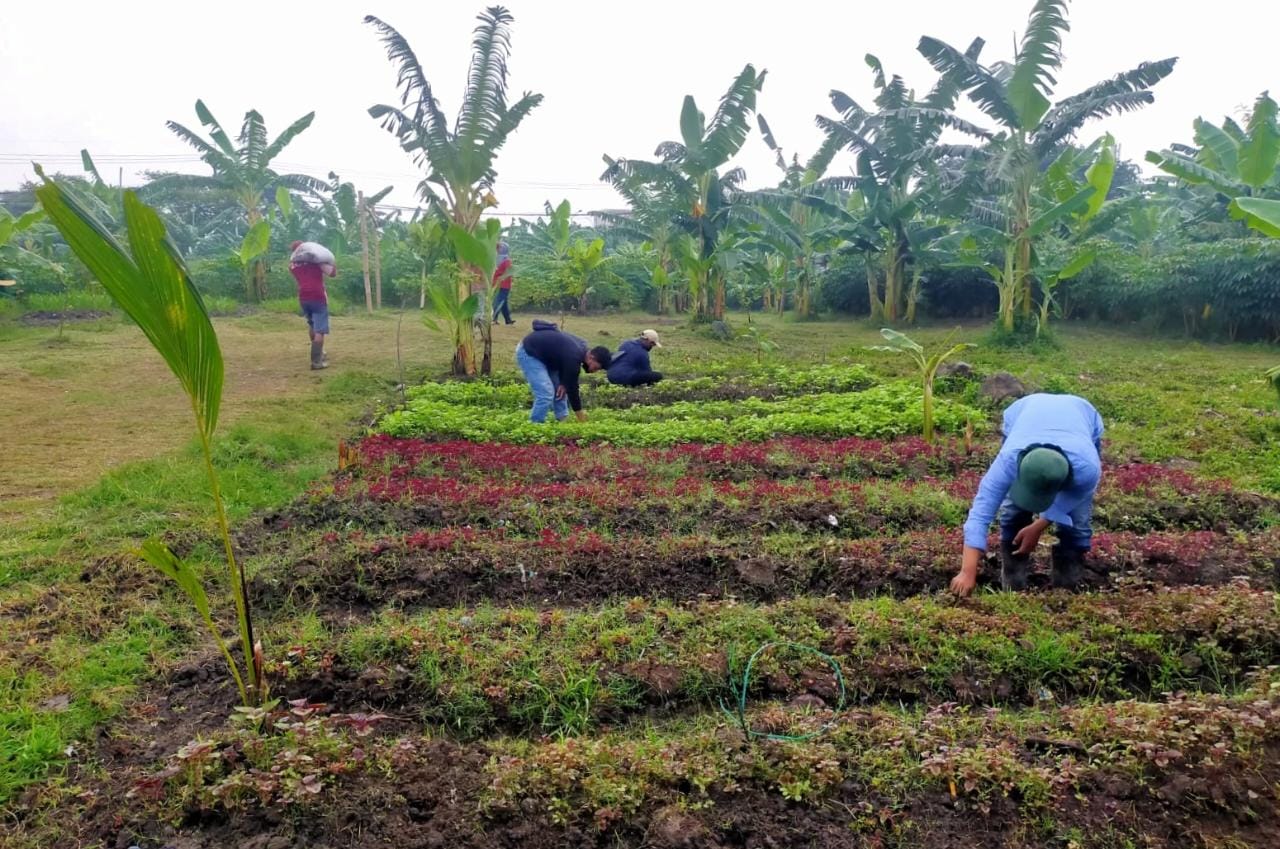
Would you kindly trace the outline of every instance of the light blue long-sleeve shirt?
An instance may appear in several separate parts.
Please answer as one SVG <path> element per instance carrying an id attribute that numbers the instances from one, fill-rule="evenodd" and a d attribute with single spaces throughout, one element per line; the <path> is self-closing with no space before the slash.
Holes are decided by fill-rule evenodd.
<path id="1" fill-rule="evenodd" d="M 1073 526 L 1072 515 L 1081 505 L 1092 501 L 1101 475 L 1100 446 L 1104 430 L 1102 420 L 1096 409 L 1085 399 L 1071 395 L 1033 394 L 1018 400 L 1008 407 L 1003 418 L 1004 443 L 981 482 L 964 527 L 965 546 L 985 551 L 989 529 L 1017 476 L 1019 455 L 1028 445 L 1045 444 L 1060 447 L 1070 463 L 1073 472 L 1070 485 L 1059 493 L 1050 507 L 1040 517 L 1060 525 Z"/>

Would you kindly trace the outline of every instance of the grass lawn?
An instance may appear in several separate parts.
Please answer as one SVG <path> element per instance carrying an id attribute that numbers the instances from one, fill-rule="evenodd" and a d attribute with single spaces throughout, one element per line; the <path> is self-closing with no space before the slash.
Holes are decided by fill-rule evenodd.
<path id="1" fill-rule="evenodd" d="M 129 706 L 140 684 L 207 650 L 207 639 L 175 591 L 138 565 L 130 550 L 147 535 L 162 533 L 211 575 L 220 575 L 202 472 L 191 439 L 191 417 L 167 369 L 133 325 L 114 319 L 69 326 L 59 340 L 54 329 L 0 323 L 0 427 L 7 436 L 0 477 L 0 619 L 6 625 L 0 651 L 0 808 L 33 804 L 22 789 L 55 769 L 41 794 L 74 792 L 78 773 L 63 766 L 78 763 L 92 733 Z M 1202 477 L 1226 477 L 1245 489 L 1280 490 L 1280 411 L 1261 373 L 1278 359 L 1274 349 L 1154 339 L 1106 328 L 1061 327 L 1059 347 L 1027 352 L 978 348 L 965 354 L 978 371 L 1008 370 L 1036 387 L 1081 394 L 1096 403 L 1108 425 L 1109 451 L 1116 457 L 1169 461 Z M 397 315 L 335 317 L 330 370 L 310 372 L 301 318 L 261 313 L 215 320 L 227 365 L 227 383 L 215 454 L 234 523 L 288 504 L 336 466 L 336 441 L 359 432 L 370 413 L 394 403 L 400 378 L 396 351 Z M 879 375 L 910 375 L 907 358 L 864 349 L 880 340 L 876 328 L 853 320 L 798 323 L 754 316 L 780 348 L 766 359 L 799 366 L 862 361 Z M 654 353 L 655 368 L 694 375 L 708 363 L 755 362 L 751 342 L 718 342 L 681 321 L 637 314 L 569 319 L 567 329 L 595 343 L 612 345 L 648 326 L 661 331 L 664 347 Z M 403 319 L 400 357 L 409 383 L 442 374 L 452 353 L 409 312 Z M 528 326 L 523 317 L 517 326 L 495 328 L 495 369 L 513 369 L 513 348 Z M 927 327 L 910 334 L 927 346 L 943 341 L 951 327 Z M 306 615 L 274 627 L 277 636 L 313 627 Z M 981 341 L 986 324 L 965 327 L 955 338 Z"/>

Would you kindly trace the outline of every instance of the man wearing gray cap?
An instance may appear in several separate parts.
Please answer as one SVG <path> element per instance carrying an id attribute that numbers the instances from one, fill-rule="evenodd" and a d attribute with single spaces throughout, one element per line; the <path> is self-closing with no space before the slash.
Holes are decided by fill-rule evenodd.
<path id="1" fill-rule="evenodd" d="M 652 370 L 650 359 L 650 350 L 662 347 L 656 330 L 646 329 L 637 338 L 624 341 L 615 355 L 607 372 L 608 381 L 613 384 L 634 387 L 656 384 L 664 378 L 662 374 Z"/>
<path id="2" fill-rule="evenodd" d="M 951 584 L 952 591 L 961 596 L 971 593 L 987 543 L 989 527 L 999 511 L 1000 524 L 1001 585 L 1006 590 L 1025 589 L 1031 556 L 1048 524 L 1055 524 L 1058 541 L 1052 551 L 1052 582 L 1055 587 L 1074 588 L 1081 576 L 1084 554 L 1090 549 L 1092 504 L 1101 475 L 1100 451 L 1104 425 L 1096 409 L 1085 399 L 1071 395 L 1033 394 L 1014 402 L 1003 414 L 1004 443 L 979 487 L 964 527 L 964 546 L 962 568 Z"/>

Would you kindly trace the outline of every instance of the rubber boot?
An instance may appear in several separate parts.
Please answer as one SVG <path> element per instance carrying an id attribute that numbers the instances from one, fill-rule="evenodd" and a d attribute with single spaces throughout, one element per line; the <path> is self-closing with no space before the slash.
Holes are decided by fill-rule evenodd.
<path id="1" fill-rule="evenodd" d="M 1002 588 L 1006 591 L 1018 591 L 1026 589 L 1028 582 L 1028 575 L 1031 559 L 1030 555 L 1015 555 L 1013 542 L 1002 542 L 1000 546 L 1001 580 Z"/>
<path id="2" fill-rule="evenodd" d="M 311 370 L 317 370 L 327 368 L 328 364 L 323 351 L 323 339 L 313 340 L 311 346 Z"/>
<path id="3" fill-rule="evenodd" d="M 1081 580 L 1083 566 L 1084 552 L 1074 549 L 1065 549 L 1060 546 L 1055 546 L 1052 550 L 1052 568 L 1051 579 L 1053 587 L 1068 589 L 1075 589 Z"/>

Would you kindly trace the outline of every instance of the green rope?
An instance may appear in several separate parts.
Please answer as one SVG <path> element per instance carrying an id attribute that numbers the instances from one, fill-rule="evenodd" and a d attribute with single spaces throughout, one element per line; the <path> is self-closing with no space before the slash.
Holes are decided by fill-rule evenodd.
<path id="1" fill-rule="evenodd" d="M 735 682 L 730 671 L 729 687 L 735 696 L 736 710 L 730 710 L 721 698 L 720 705 L 726 714 L 736 719 L 748 739 L 759 738 L 792 742 L 804 741 L 823 734 L 833 726 L 828 722 L 815 731 L 800 735 L 777 734 L 753 729 L 749 726 L 746 716 L 747 701 L 754 664 L 761 655 L 774 648 L 789 648 L 817 656 L 832 668 L 839 690 L 839 697 L 835 711 L 841 711 L 846 705 L 846 689 L 841 667 L 833 657 L 809 646 L 788 642 L 770 642 L 764 644 L 751 655 L 744 669 L 740 682 Z M 733 667 L 733 649 L 730 645 L 728 660 L 729 669 Z"/>

